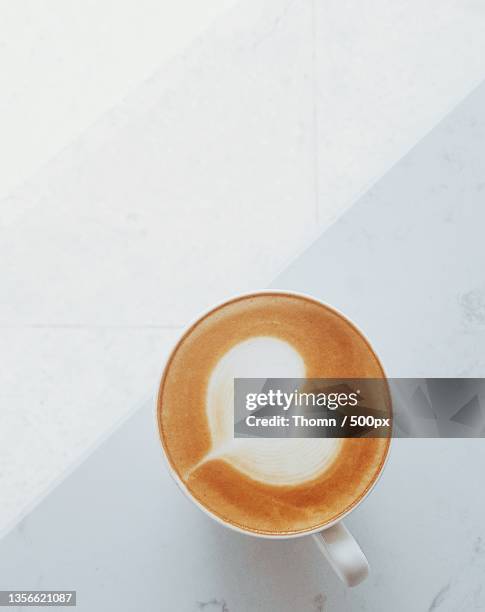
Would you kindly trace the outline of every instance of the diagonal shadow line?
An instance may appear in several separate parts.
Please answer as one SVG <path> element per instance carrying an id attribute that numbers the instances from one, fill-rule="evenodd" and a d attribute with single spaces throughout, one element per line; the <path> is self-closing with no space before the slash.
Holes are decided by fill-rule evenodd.
<path id="1" fill-rule="evenodd" d="M 56 476 L 38 496 L 27 504 L 13 520 L 0 530 L 0 541 L 5 537 L 13 530 L 27 517 L 55 490 L 74 473 L 88 459 L 100 448 L 136 414 L 145 408 L 149 404 L 155 405 L 155 395 L 138 403 L 112 425 L 109 429 L 105 431 L 71 463 L 57 476 Z M 154 431 L 158 435 L 155 425 L 155 410 L 154 413 Z"/>
<path id="2" fill-rule="evenodd" d="M 154 405 L 154 400 L 145 399 L 138 404 L 111 427 L 103 433 L 70 465 L 37 497 L 28 504 L 14 520 L 7 524 L 7 526 L 0 530 L 0 539 L 4 537 L 24 519 L 61 484 L 67 479 L 113 435 L 137 413 L 145 407 L 150 400 Z M 280 288 L 279 279 L 283 272 L 290 268 L 306 253 L 311 250 L 318 241 L 338 222 L 343 221 L 351 213 L 354 206 L 358 205 L 362 199 L 362 195 L 353 202 L 353 203 L 342 215 L 326 228 L 320 229 L 314 239 L 297 254 L 289 260 L 268 288 Z M 385 172 L 373 185 L 378 183 L 386 177 L 390 170 L 412 153 L 421 143 L 432 135 L 452 113 L 464 103 L 465 99 L 450 112 L 404 155 Z M 472 96 L 479 87 L 475 87 L 466 99 Z M 485 80 L 481 80 L 481 84 L 485 85 Z"/>
<path id="3" fill-rule="evenodd" d="M 137 114 L 128 115 L 130 111 L 135 114 L 144 111 L 156 102 L 156 89 L 159 81 L 178 61 L 180 53 L 166 62 L 143 82 L 119 104 L 102 114 L 82 135 L 66 144 L 51 160 L 47 161 L 33 178 L 29 179 L 19 187 L 19 191 L 28 190 L 36 186 L 36 179 L 40 181 L 47 180 L 51 171 L 55 169 L 56 163 L 67 153 L 78 146 L 82 146 L 85 140 L 91 137 L 95 131 L 103 131 L 103 139 L 93 138 L 99 146 L 121 128 L 129 124 L 131 120 L 136 118 Z M 388 173 L 413 152 L 423 141 L 429 137 L 485 83 L 485 79 L 481 78 L 468 92 L 457 101 L 451 104 L 448 110 L 410 147 L 396 159 L 391 162 L 384 171 L 369 181 L 334 220 L 323 228 L 315 228 L 313 234 L 297 253 L 289 258 L 283 264 L 268 288 L 278 288 L 280 276 L 314 246 L 322 238 L 325 233 L 351 213 L 353 209 L 373 187 L 386 177 Z M 0 540 L 27 516 L 98 449 L 134 415 L 145 407 L 149 399 L 139 403 L 102 434 L 70 465 L 35 499 L 30 502 L 16 518 L 0 531 Z M 202 32 L 185 48 L 184 52 L 200 43 L 202 39 L 214 26 L 214 22 Z M 142 110 L 137 106 L 143 93 L 152 86 L 152 90 L 149 104 L 145 98 Z M 115 116 L 126 121 L 120 123 L 112 120 Z M 216 16 L 216 22 L 228 11 Z M 0 205 L 11 196 L 0 199 Z M 29 212 L 25 209 L 21 216 Z M 316 65 L 319 59 L 315 56 Z M 46 177 L 42 176 L 47 170 Z M 318 190 L 315 197 L 318 199 Z M 22 217 L 16 217 L 17 221 Z"/>
<path id="4" fill-rule="evenodd" d="M 277 283 L 280 276 L 300 258 L 318 242 L 322 235 L 344 218 L 361 199 L 386 177 L 389 173 L 416 149 L 423 141 L 429 137 L 456 111 L 485 84 L 485 77 L 481 77 L 469 90 L 466 94 L 450 104 L 447 110 L 443 112 L 441 116 L 437 118 L 435 123 L 421 135 L 417 141 L 394 159 L 389 162 L 384 170 L 369 179 L 356 195 L 346 202 L 337 216 L 323 227 L 315 227 L 314 231 L 310 232 L 305 244 L 300 247 L 295 254 L 288 257 L 281 265 L 275 275 L 275 280 L 269 284 L 268 288 L 276 288 L 275 282 Z M 318 117 L 316 117 L 316 125 L 318 124 Z"/>
<path id="5" fill-rule="evenodd" d="M 59 486 L 63 482 L 68 478 L 115 433 L 132 417 L 146 406 L 149 401 L 155 401 L 146 399 L 140 402 L 109 429 L 100 435 L 94 443 L 87 449 L 50 484 L 46 490 L 28 504 L 18 516 L 0 531 L 0 539 L 4 537 L 13 529 Z M 279 278 L 286 269 L 291 267 L 323 237 L 325 233 L 339 221 L 344 220 L 352 211 L 353 206 L 358 205 L 362 198 L 361 196 L 354 201 L 352 206 L 345 210 L 343 214 L 325 229 L 319 230 L 318 235 L 295 256 L 288 261 L 269 286 L 273 288 L 279 287 Z M 423 141 L 431 136 L 455 110 L 465 102 L 465 99 L 449 113 L 409 150 L 399 161 L 403 160 L 413 152 Z M 400 162 L 395 162 L 374 184 L 384 179 L 390 170 Z M 472 96 L 479 87 L 475 87 L 466 99 Z M 485 85 L 485 79 L 480 83 Z"/>

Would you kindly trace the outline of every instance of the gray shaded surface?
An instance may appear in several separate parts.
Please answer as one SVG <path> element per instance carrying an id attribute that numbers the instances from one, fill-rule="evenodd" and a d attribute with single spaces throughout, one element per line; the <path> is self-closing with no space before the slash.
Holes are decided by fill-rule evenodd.
<path id="1" fill-rule="evenodd" d="M 353 610 L 384 611 L 484 609 L 485 597 L 482 587 L 485 564 L 485 545 L 483 470 L 485 450 L 482 440 L 395 440 L 390 461 L 376 490 L 347 521 L 369 557 L 373 573 L 368 581 L 352 591 L 344 589 L 307 538 L 285 542 L 261 541 L 225 530 L 200 513 L 178 492 L 163 468 L 149 402 L 117 431 L 0 544 L 0 589 L 77 589 L 79 609 L 91 612 L 145 610 L 242 612 L 248 610 L 279 611 Z M 347 313 L 371 338 L 390 376 L 483 376 L 485 369 L 484 271 L 485 171 L 485 87 L 481 87 L 412 151 L 273 284 L 314 294 Z"/>
<path id="2" fill-rule="evenodd" d="M 2 542 L 0 548 L 0 589 L 77 589 L 78 609 L 85 611 L 155 610 L 174 611 L 223 610 L 224 602 L 229 611 L 313 611 L 318 597 L 324 597 L 328 610 L 352 610 L 387 611 L 392 600 L 394 610 L 426 609 L 438 592 L 449 580 L 460 597 L 480 587 L 485 569 L 483 503 L 477 484 L 482 483 L 483 441 L 468 441 L 467 446 L 446 440 L 417 441 L 397 440 L 388 466 L 377 489 L 347 521 L 371 560 L 372 574 L 367 583 L 349 592 L 340 584 L 309 538 L 283 542 L 262 541 L 225 530 L 197 510 L 176 488 L 162 466 L 158 442 L 154 434 L 151 401 L 144 406 Z M 462 477 L 462 467 L 466 465 L 466 478 Z M 441 609 L 456 610 L 452 605 Z"/>

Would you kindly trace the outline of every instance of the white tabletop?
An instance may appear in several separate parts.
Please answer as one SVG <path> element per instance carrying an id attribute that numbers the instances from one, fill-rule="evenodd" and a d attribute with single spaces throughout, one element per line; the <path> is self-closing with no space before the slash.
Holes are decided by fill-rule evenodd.
<path id="1" fill-rule="evenodd" d="M 485 565 L 485 498 L 482 466 L 485 459 L 484 440 L 396 440 L 384 475 L 373 493 L 346 521 L 369 558 L 372 575 L 363 585 L 349 591 L 340 584 L 309 538 L 277 543 L 236 534 L 219 526 L 192 506 L 176 488 L 162 466 L 150 399 L 0 543 L 0 589 L 76 589 L 79 609 L 91 612 L 149 610 L 222 612 L 355 610 L 384 611 L 484 609 L 485 593 L 482 588 Z M 308 292 L 336 306 L 351 317 L 372 340 L 390 376 L 483 376 L 485 369 L 485 296 L 483 235 L 485 187 L 485 90 L 482 86 L 463 103 L 277 279 L 273 286 Z"/>

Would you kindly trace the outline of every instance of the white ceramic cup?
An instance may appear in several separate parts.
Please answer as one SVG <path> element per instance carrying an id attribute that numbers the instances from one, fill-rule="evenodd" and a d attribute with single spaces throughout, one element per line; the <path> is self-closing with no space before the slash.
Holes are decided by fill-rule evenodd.
<path id="1" fill-rule="evenodd" d="M 155 407 L 155 417 L 157 425 L 157 433 L 167 469 L 180 489 L 193 503 L 207 515 L 222 525 L 237 532 L 254 537 L 275 540 L 287 540 L 311 535 L 320 550 L 342 582 L 350 587 L 356 586 L 364 580 L 369 574 L 369 562 L 356 540 L 343 523 L 342 519 L 352 512 L 365 500 L 377 483 L 381 476 L 389 456 L 389 445 L 386 457 L 376 478 L 361 499 L 336 520 L 316 529 L 289 535 L 279 535 L 259 534 L 243 529 L 223 520 L 205 507 L 193 496 L 170 463 L 158 435 L 158 390 L 157 388 Z M 334 311 L 353 326 L 372 347 L 370 342 L 354 322 L 331 306 L 310 295 L 292 291 L 267 289 L 262 291 L 255 291 L 229 298 L 205 311 L 192 321 L 180 335 L 166 362 L 168 363 L 186 332 L 190 329 L 202 318 L 217 308 L 236 298 L 267 293 L 299 296 L 319 303 L 323 306 Z M 161 379 L 166 371 L 164 366 Z"/>

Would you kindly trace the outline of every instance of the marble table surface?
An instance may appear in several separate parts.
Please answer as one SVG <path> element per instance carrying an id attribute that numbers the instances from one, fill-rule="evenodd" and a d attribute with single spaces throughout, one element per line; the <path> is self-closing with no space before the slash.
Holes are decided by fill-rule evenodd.
<path id="1" fill-rule="evenodd" d="M 66 0 L 47 0 L 50 11 L 42 3 L 10 2 L 0 21 L 0 486 L 0 537 L 71 465 L 146 398 L 168 349 L 188 319 L 230 294 L 267 286 L 290 260 L 322 232 L 485 77 L 485 4 L 476 0 L 441 0 L 357 3 L 338 0 L 181 0 L 132 0 L 77 3 L 75 12 Z"/>
<path id="2" fill-rule="evenodd" d="M 372 570 L 368 581 L 349 591 L 334 576 L 309 538 L 273 542 L 236 534 L 220 527 L 192 506 L 176 488 L 162 466 L 154 425 L 153 402 L 149 397 L 142 406 L 0 542 L 0 589 L 77 589 L 79 609 L 91 612 L 147 610 L 212 612 L 366 610 L 370 612 L 422 610 L 484 610 L 485 541 L 483 469 L 485 450 L 483 440 L 396 440 L 379 486 L 346 521 L 368 555 Z M 483 376 L 485 369 L 485 293 L 483 231 L 485 224 L 485 87 L 480 87 L 433 131 L 275 280 L 273 287 L 309 292 L 336 306 L 353 318 L 371 339 L 391 376 Z"/>

